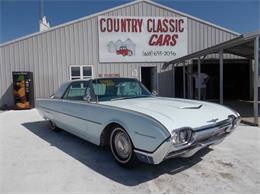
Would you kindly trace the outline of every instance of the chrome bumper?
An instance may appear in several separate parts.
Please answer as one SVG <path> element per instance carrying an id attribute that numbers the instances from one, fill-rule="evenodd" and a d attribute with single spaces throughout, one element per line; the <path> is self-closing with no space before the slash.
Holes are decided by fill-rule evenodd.
<path id="1" fill-rule="evenodd" d="M 134 150 L 139 160 L 150 164 L 158 164 L 162 162 L 164 160 L 176 157 L 190 157 L 200 150 L 208 146 L 222 142 L 224 138 L 232 133 L 233 129 L 231 129 L 231 124 L 226 124 L 224 125 L 207 129 L 202 129 L 204 130 L 194 132 L 193 139 L 191 142 L 183 146 L 179 146 L 179 147 L 173 145 L 172 140 L 173 139 L 169 138 L 164 142 L 161 145 L 155 152 L 151 153 L 146 152 L 138 150 L 139 149 Z"/>
<path id="2" fill-rule="evenodd" d="M 203 141 L 199 141 L 194 143 L 187 148 L 178 151 L 174 151 L 167 154 L 164 159 L 168 159 L 173 158 L 178 156 L 183 157 L 190 157 L 194 155 L 195 153 L 204 148 L 208 146 L 221 143 L 228 134 L 231 134 L 229 133 L 227 134 L 222 135 L 224 136 L 216 137 L 212 137 Z"/>

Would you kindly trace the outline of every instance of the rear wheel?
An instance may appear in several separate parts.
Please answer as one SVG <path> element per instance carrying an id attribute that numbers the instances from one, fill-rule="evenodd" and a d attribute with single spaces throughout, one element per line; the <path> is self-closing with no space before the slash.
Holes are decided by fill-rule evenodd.
<path id="1" fill-rule="evenodd" d="M 49 126 L 51 130 L 57 132 L 61 131 L 61 129 L 57 127 L 55 123 L 53 121 L 49 120 Z"/>
<path id="2" fill-rule="evenodd" d="M 137 159 L 135 154 L 133 150 L 133 145 L 129 136 L 125 130 L 121 127 L 117 126 L 118 127 L 114 127 L 111 133 L 110 138 L 110 148 L 114 158 L 118 164 L 119 163 L 122 166 L 126 168 L 133 167 L 137 165 Z"/>

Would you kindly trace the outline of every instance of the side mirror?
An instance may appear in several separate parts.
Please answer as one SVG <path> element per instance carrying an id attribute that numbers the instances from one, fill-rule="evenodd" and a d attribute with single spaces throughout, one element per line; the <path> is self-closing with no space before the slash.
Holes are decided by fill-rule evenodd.
<path id="1" fill-rule="evenodd" d="M 92 96 L 91 98 L 90 88 L 87 88 L 85 96 L 84 95 L 83 100 L 87 101 L 89 104 L 91 102 Z"/>
<path id="2" fill-rule="evenodd" d="M 49 96 L 51 99 L 55 99 L 55 94 L 53 94 Z"/>
<path id="3" fill-rule="evenodd" d="M 158 92 L 154 90 L 152 92 L 153 97 L 154 96 L 158 96 Z"/>

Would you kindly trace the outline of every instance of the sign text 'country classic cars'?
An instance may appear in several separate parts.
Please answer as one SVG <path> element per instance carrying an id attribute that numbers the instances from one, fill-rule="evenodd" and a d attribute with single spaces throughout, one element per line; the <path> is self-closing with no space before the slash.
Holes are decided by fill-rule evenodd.
<path id="1" fill-rule="evenodd" d="M 163 17 L 108 17 L 100 16 L 98 19 L 99 43 L 99 52 L 100 62 L 135 62 L 152 61 L 161 62 L 177 58 L 187 54 L 187 19 L 184 17 L 171 17 L 167 18 Z"/>

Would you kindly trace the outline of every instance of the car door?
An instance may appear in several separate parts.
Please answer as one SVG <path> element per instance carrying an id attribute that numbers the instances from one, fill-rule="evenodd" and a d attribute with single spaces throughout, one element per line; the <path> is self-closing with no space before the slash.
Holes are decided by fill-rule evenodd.
<path id="1" fill-rule="evenodd" d="M 63 119 L 64 129 L 82 138 L 92 142 L 97 143 L 99 139 L 96 135 L 97 134 L 90 133 L 100 128 L 101 124 L 100 123 L 95 121 L 95 120 L 89 118 L 90 115 L 91 117 L 91 110 L 93 109 L 93 105 L 85 99 L 86 99 L 86 92 L 90 89 L 89 86 L 90 81 L 75 81 L 70 85 L 62 98 L 62 106 L 61 104 L 63 115 Z"/>
<path id="2" fill-rule="evenodd" d="M 75 81 L 70 84 L 70 85 L 61 99 L 62 99 L 60 107 L 61 107 L 63 115 L 61 119 L 60 120 L 63 124 L 63 128 L 72 133 L 77 135 L 81 137 L 86 136 L 82 130 L 82 129 L 86 128 L 86 124 L 85 120 L 84 115 L 88 112 L 87 105 L 84 104 L 84 99 L 86 92 L 87 87 L 88 85 L 88 81 Z"/>

